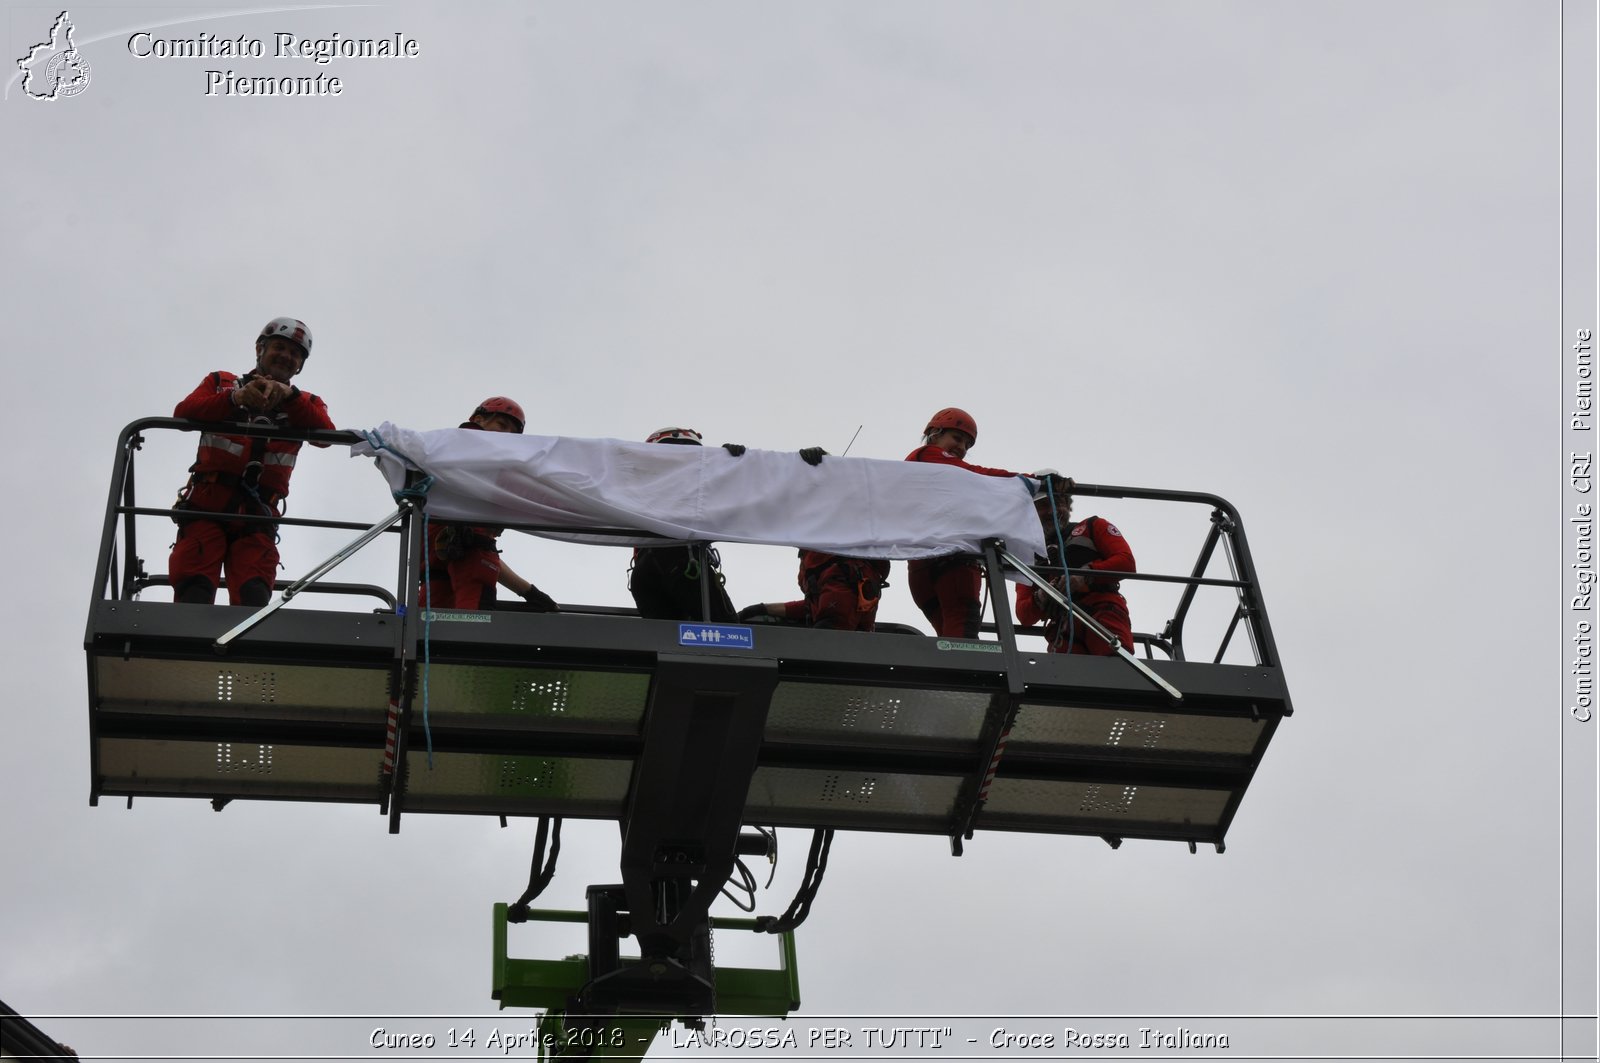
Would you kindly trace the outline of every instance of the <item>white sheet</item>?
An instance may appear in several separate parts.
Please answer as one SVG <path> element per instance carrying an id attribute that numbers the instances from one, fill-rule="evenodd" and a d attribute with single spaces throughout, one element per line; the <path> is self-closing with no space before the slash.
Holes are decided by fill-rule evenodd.
<path id="1" fill-rule="evenodd" d="M 553 538 L 618 545 L 661 545 L 660 540 L 623 535 L 599 537 L 558 530 L 608 528 L 648 531 L 676 540 L 770 544 L 870 558 L 907 559 L 979 551 L 985 538 L 1001 538 L 1018 557 L 1044 553 L 1043 532 L 1030 500 L 1029 480 L 986 476 L 952 466 L 831 456 L 812 468 L 793 451 L 750 450 L 737 459 L 719 447 L 649 444 L 616 440 L 505 434 L 460 429 L 410 430 L 386 422 L 351 450 L 355 456 L 372 456 L 393 490 L 401 488 L 408 463 L 435 478 L 426 498 L 430 517 L 496 525 L 539 524 L 551 529 L 533 533 Z"/>

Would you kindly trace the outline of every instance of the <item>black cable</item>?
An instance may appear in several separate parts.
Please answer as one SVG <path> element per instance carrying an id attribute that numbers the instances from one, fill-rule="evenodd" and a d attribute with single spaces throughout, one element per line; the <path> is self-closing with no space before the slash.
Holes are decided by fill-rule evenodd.
<path id="1" fill-rule="evenodd" d="M 756 905 L 755 895 L 757 887 L 754 876 L 741 858 L 736 858 L 735 870 L 730 874 L 729 882 L 722 887 L 721 893 L 741 910 L 747 912 L 754 912 Z M 748 903 L 728 891 L 736 876 L 740 880 L 735 888 L 748 897 Z"/>
<path id="2" fill-rule="evenodd" d="M 525 922 L 529 916 L 529 903 L 542 893 L 553 877 L 560 850 L 561 817 L 553 818 L 553 830 L 551 817 L 541 816 L 538 825 L 528 887 L 517 901 L 508 908 L 507 922 Z M 547 840 L 549 844 L 548 860 L 545 855 Z"/>
<path id="3" fill-rule="evenodd" d="M 778 860 L 778 838 L 776 828 L 768 828 L 757 825 L 756 830 L 769 841 L 769 849 L 768 847 L 770 868 L 768 882 L 764 888 L 770 888 L 775 877 Z"/>
<path id="4" fill-rule="evenodd" d="M 794 900 L 787 911 L 780 918 L 760 917 L 756 920 L 758 932 L 780 934 L 792 930 L 805 920 L 824 876 L 830 847 L 834 832 L 832 828 L 820 828 L 815 831 L 808 856 L 805 876 Z"/>

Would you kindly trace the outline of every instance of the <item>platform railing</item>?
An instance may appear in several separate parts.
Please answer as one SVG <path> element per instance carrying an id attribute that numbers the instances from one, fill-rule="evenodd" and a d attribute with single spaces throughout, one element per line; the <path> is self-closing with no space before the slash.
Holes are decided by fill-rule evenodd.
<path id="1" fill-rule="evenodd" d="M 1079 483 L 1073 488 L 1073 496 L 1125 499 L 1203 506 L 1210 510 L 1210 524 L 1189 573 L 1118 573 L 1122 582 L 1174 585 L 1181 589 L 1172 612 L 1159 629 L 1134 635 L 1145 656 L 1187 661 L 1192 655 L 1185 636 L 1200 591 L 1231 591 L 1238 600 L 1218 644 L 1197 656 L 1219 664 L 1242 629 L 1255 664 L 1277 668 L 1278 654 L 1242 521 L 1234 505 L 1214 494 Z M 173 418 L 146 418 L 132 422 L 119 433 L 94 576 L 94 600 L 129 600 L 148 588 L 169 585 L 165 574 L 149 572 L 141 555 L 136 517 L 176 517 L 171 506 L 139 506 L 136 488 L 136 463 L 147 433 L 157 431 L 188 433 L 219 431 L 233 435 L 282 439 L 347 447 L 363 440 L 361 433 L 333 430 L 283 430 L 268 426 L 205 423 Z M 406 576 L 397 572 L 397 585 L 392 590 L 370 584 L 320 582 L 310 588 L 326 594 L 371 596 L 390 611 L 406 600 Z M 225 514 L 230 522 L 267 524 L 289 529 L 309 528 L 362 531 L 369 525 L 352 521 L 298 517 L 274 517 Z M 1029 648 L 1043 629 L 1014 627 L 1005 595 L 990 596 L 994 620 L 980 628 L 984 634 L 1000 637 L 1007 628 Z M 637 537 L 651 533 L 619 528 L 575 529 L 528 524 L 507 525 L 510 530 Z M 563 606 L 574 611 L 637 615 L 631 608 L 603 606 Z M 1220 550 L 1230 573 L 1227 578 L 1206 575 Z M 1040 566 L 1035 569 L 1043 576 L 1058 576 L 1063 570 Z M 389 531 L 405 536 L 404 518 Z M 1067 574 L 1089 575 L 1091 570 L 1069 567 Z M 291 586 L 289 580 L 278 580 L 275 591 Z M 989 576 L 1005 577 L 1004 565 Z"/>
<path id="2" fill-rule="evenodd" d="M 357 433 L 325 430 L 282 430 L 264 426 L 197 422 L 174 418 L 144 418 L 131 423 L 119 434 L 97 557 L 92 594 L 94 600 L 130 600 L 146 587 L 170 585 L 164 573 L 149 573 L 139 553 L 137 516 L 174 518 L 180 514 L 170 506 L 160 507 L 139 506 L 136 494 L 136 459 L 144 444 L 146 431 L 163 430 L 194 433 L 213 431 L 253 438 L 260 437 L 347 446 L 361 440 Z M 366 524 L 319 519 L 220 514 L 232 523 L 339 529 L 362 529 Z M 322 593 L 374 595 L 393 609 L 396 595 L 386 589 L 369 585 L 333 584 L 321 586 Z M 278 580 L 276 590 L 286 584 Z"/>

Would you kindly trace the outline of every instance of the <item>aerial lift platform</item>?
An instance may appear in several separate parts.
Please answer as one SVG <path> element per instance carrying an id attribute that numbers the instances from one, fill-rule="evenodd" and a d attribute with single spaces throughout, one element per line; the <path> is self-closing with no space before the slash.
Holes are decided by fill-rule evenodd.
<path id="1" fill-rule="evenodd" d="M 1178 605 L 1159 634 L 1139 634 L 1142 660 L 1050 654 L 1012 624 L 1006 573 L 1027 567 L 994 540 L 984 546 L 994 622 L 978 640 L 819 630 L 775 624 L 680 624 L 578 606 L 543 614 L 510 606 L 480 613 L 415 608 L 424 497 L 401 497 L 394 515 L 378 524 L 282 518 L 283 535 L 302 525 L 347 528 L 397 554 L 394 589 L 321 582 L 313 589 L 372 597 L 367 611 L 282 605 L 307 582 L 294 584 L 267 610 L 148 601 L 142 593 L 166 579 L 148 572 L 138 535 L 141 521 L 170 520 L 171 509 L 137 504 L 134 469 L 146 432 L 201 430 L 195 423 L 153 418 L 132 423 L 119 438 L 86 632 L 91 746 L 91 798 L 180 797 L 210 801 L 287 800 L 372 804 L 397 832 L 408 814 L 538 817 L 542 850 L 548 826 L 569 818 L 617 821 L 622 833 L 618 883 L 591 886 L 586 914 L 539 912 L 522 903 L 496 909 L 495 997 L 505 1004 L 545 1008 L 558 1026 L 564 1013 L 696 1019 L 718 1013 L 784 1014 L 798 1006 L 791 931 L 811 899 L 749 926 L 783 935 L 783 965 L 777 973 L 714 971 L 709 957 L 710 907 L 742 855 L 765 855 L 772 827 L 815 831 L 805 890 L 815 891 L 834 830 L 940 835 L 957 855 L 980 830 L 1156 840 L 1224 848 L 1226 833 L 1280 721 L 1293 711 L 1240 518 L 1224 499 L 1202 494 L 1077 484 L 1074 495 L 1162 501 L 1211 511 L 1190 573 L 1129 576 L 1176 585 Z M 506 955 L 506 920 L 582 918 L 591 928 L 588 960 L 517 961 Z M 1219 645 L 1192 660 L 1184 626 L 1199 592 L 1229 594 L 1235 603 Z M 358 435 L 230 427 L 226 430 L 351 445 Z M 1253 663 L 1220 663 L 1241 631 Z M 620 957 L 617 942 L 636 938 L 639 958 Z M 1227 575 L 1206 575 L 1220 556 Z"/>

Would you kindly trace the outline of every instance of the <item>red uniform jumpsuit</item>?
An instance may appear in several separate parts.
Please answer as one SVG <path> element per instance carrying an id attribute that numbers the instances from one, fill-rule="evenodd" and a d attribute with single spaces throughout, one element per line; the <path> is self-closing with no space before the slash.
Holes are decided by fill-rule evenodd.
<path id="1" fill-rule="evenodd" d="M 908 585 L 915 602 L 934 628 L 936 634 L 943 637 L 976 638 L 981 620 L 981 590 L 983 575 L 981 557 L 969 554 L 953 554 L 940 557 L 908 561 Z M 974 465 L 957 458 L 935 445 L 928 444 L 910 453 L 906 460 L 954 465 L 983 475 L 1011 477 L 1019 474 L 1010 471 Z"/>
<path id="2" fill-rule="evenodd" d="M 489 608 L 494 604 L 501 570 L 501 563 L 496 542 L 503 529 L 432 520 L 428 527 L 428 551 L 423 574 L 421 604 L 424 608 L 434 607 L 473 610 Z"/>
<path id="3" fill-rule="evenodd" d="M 494 605 L 501 569 L 501 562 L 496 542 L 503 529 L 497 527 L 473 526 L 455 522 L 431 521 L 428 526 L 428 549 L 421 576 L 420 606 L 466 610 L 486 609 Z M 470 420 L 457 426 L 464 429 L 484 430 Z"/>
<path id="4" fill-rule="evenodd" d="M 1020 624 L 1033 625 L 1044 619 L 1051 651 L 1109 656 L 1115 653 L 1115 647 L 1094 633 L 1081 621 L 1066 622 L 1058 605 L 1032 585 L 1018 583 L 1016 590 L 1016 615 Z M 1129 545 L 1115 525 L 1096 515 L 1074 524 L 1065 536 L 1067 567 L 1092 569 L 1107 573 L 1136 572 L 1135 560 Z M 1125 650 L 1133 651 L 1133 639 L 1127 602 L 1119 591 L 1120 581 L 1109 576 L 1085 576 L 1089 590 L 1072 596 L 1072 601 L 1115 635 Z M 1060 566 L 1058 545 L 1052 541 L 1048 545 L 1051 566 Z"/>
<path id="5" fill-rule="evenodd" d="M 809 623 L 811 627 L 850 631 L 872 631 L 882 591 L 890 570 L 890 561 L 848 557 L 815 551 L 801 551 L 798 581 L 805 597 L 801 600 L 784 603 L 785 619 Z"/>
<path id="6" fill-rule="evenodd" d="M 212 602 L 225 567 L 230 604 L 266 604 L 275 580 L 279 561 L 276 525 L 209 519 L 187 513 L 279 515 L 301 442 L 207 432 L 202 434 L 190 479 L 180 495 L 177 539 L 169 560 L 169 578 L 178 601 Z M 233 404 L 233 391 L 258 376 L 254 370 L 242 377 L 222 371 L 209 374 L 193 392 L 176 406 L 173 416 L 201 421 L 266 424 L 293 429 L 334 429 L 322 398 L 293 387 L 289 398 L 268 414 L 255 414 Z"/>

